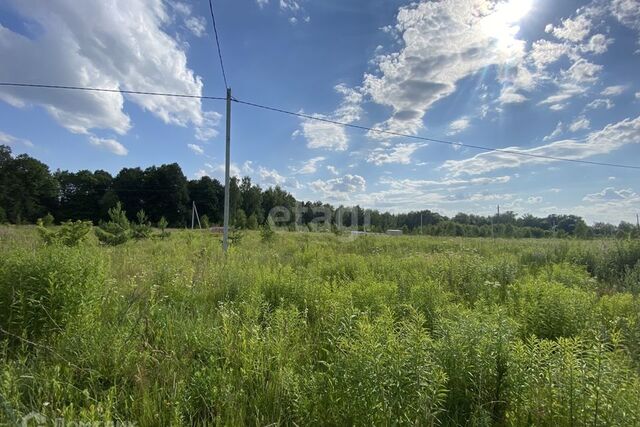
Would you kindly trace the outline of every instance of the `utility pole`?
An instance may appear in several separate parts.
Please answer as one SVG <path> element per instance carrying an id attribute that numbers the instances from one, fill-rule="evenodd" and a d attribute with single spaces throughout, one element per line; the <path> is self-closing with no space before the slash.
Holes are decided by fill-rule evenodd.
<path id="1" fill-rule="evenodd" d="M 423 214 L 421 210 L 420 219 L 420 233 L 422 236 L 423 232 Z"/>
<path id="2" fill-rule="evenodd" d="M 194 229 L 195 215 L 195 203 L 196 202 L 192 201 L 192 218 L 191 227 L 192 231 Z"/>
<path id="3" fill-rule="evenodd" d="M 225 166 L 225 188 L 224 211 L 224 220 L 223 225 L 224 229 L 223 234 L 223 250 L 225 254 L 228 249 L 229 216 L 230 186 L 230 152 L 231 130 L 231 89 L 227 88 L 226 109 L 226 143 Z"/>
<path id="4" fill-rule="evenodd" d="M 637 227 L 639 231 L 640 229 L 640 215 L 638 214 L 636 214 L 637 223 Z"/>

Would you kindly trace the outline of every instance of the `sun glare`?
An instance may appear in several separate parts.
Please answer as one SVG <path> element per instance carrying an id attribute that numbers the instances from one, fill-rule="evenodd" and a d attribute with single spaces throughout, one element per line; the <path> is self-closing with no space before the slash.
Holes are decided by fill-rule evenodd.
<path id="1" fill-rule="evenodd" d="M 496 40 L 499 47 L 507 50 L 513 46 L 516 41 L 515 37 L 520 30 L 519 23 L 531 10 L 533 6 L 534 0 L 508 0 L 497 5 L 494 11 L 483 19 L 482 26 L 484 30 L 488 35 Z"/>

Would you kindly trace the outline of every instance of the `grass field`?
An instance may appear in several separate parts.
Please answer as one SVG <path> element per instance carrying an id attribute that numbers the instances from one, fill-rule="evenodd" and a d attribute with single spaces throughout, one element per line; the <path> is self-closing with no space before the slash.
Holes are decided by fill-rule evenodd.
<path id="1" fill-rule="evenodd" d="M 134 241 L 113 248 L 88 242 L 77 248 L 43 246 L 33 228 L 2 227 L 0 237 L 0 422 L 11 424 L 33 410 L 51 419 L 107 422 L 135 421 L 139 425 L 453 425 L 640 426 L 640 242 L 628 241 L 505 240 L 367 236 L 354 239 L 328 234 L 277 233 L 273 241 L 263 242 L 259 233 L 248 233 L 224 259 L 218 237 L 199 232 L 173 231 L 170 239 Z"/>

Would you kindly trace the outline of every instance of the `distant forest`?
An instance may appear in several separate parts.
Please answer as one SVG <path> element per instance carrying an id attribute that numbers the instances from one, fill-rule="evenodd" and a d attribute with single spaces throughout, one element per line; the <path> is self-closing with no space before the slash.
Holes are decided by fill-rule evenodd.
<path id="1" fill-rule="evenodd" d="M 143 209 L 154 224 L 164 216 L 172 227 L 183 227 L 190 224 L 192 202 L 196 203 L 199 214 L 206 224 L 221 224 L 223 216 L 224 186 L 217 180 L 206 176 L 196 180 L 188 180 L 177 163 L 146 168 L 124 168 L 115 177 L 103 170 L 70 172 L 58 170 L 52 173 L 47 165 L 25 154 L 13 156 L 10 147 L 0 144 L 0 223 L 30 224 L 50 213 L 58 223 L 70 220 L 89 220 L 96 224 L 108 219 L 108 210 L 120 202 L 130 219 L 134 219 L 137 212 Z M 511 211 L 492 216 L 483 216 L 460 213 L 450 218 L 428 210 L 398 214 L 367 210 L 371 222 L 366 231 L 383 232 L 389 229 L 400 229 L 409 234 L 423 234 L 443 236 L 508 237 L 616 237 L 621 238 L 638 237 L 639 231 L 635 225 L 624 222 L 617 226 L 603 223 L 588 226 L 582 218 L 572 215 L 550 215 L 544 218 L 527 215 L 519 217 Z M 323 202 L 299 202 L 289 193 L 279 187 L 264 189 L 252 183 L 249 177 L 240 179 L 233 177 L 230 184 L 230 201 L 231 223 L 238 228 L 256 229 L 265 223 L 266 216 L 276 205 L 300 212 L 296 223 L 300 226 L 311 224 L 315 215 L 311 208 L 318 207 L 330 208 L 335 216 L 336 208 Z M 365 211 L 357 207 L 359 225 L 363 224 Z M 345 214 L 347 227 L 350 216 Z"/>

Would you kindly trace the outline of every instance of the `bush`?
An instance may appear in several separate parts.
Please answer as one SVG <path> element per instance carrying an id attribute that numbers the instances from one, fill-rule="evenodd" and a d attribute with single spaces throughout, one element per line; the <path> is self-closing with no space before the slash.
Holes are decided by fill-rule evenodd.
<path id="1" fill-rule="evenodd" d="M 140 210 L 137 214 L 137 223 L 131 227 L 132 232 L 132 236 L 136 239 L 145 239 L 150 237 L 152 233 L 151 225 L 146 214 L 144 210 Z"/>
<path id="2" fill-rule="evenodd" d="M 122 209 L 120 202 L 118 202 L 115 207 L 109 209 L 108 214 L 110 218 L 109 222 L 101 224 L 100 227 L 95 230 L 96 235 L 101 243 L 114 246 L 122 244 L 128 241 L 131 236 L 130 224 L 126 216 L 126 214 Z"/>
<path id="3" fill-rule="evenodd" d="M 77 246 L 86 239 L 93 226 L 90 221 L 69 221 L 63 222 L 57 230 L 53 231 L 46 228 L 43 224 L 44 221 L 39 220 L 37 229 L 40 236 L 47 245 L 61 245 L 70 247 Z"/>
<path id="4" fill-rule="evenodd" d="M 54 216 L 49 213 L 47 213 L 44 217 L 39 220 L 39 222 L 41 222 L 44 227 L 49 227 L 53 225 L 54 223 Z"/>
<path id="5" fill-rule="evenodd" d="M 266 243 L 270 243 L 271 242 L 275 239 L 275 231 L 268 225 L 270 224 L 266 224 L 260 229 L 260 234 L 262 242 Z"/>
<path id="6" fill-rule="evenodd" d="M 66 324 L 76 314 L 84 295 L 88 289 L 103 282 L 103 265 L 99 257 L 93 256 L 85 250 L 61 247 L 46 247 L 33 252 L 13 251 L 0 259 L 0 326 L 14 334 L 21 336 L 24 332 L 27 337 L 35 337 L 46 336 L 63 330 Z"/>
<path id="7" fill-rule="evenodd" d="M 162 216 L 158 222 L 157 226 L 161 231 L 159 235 L 160 238 L 166 238 L 170 236 L 170 233 L 166 231 L 168 224 L 168 222 L 164 216 Z"/>

